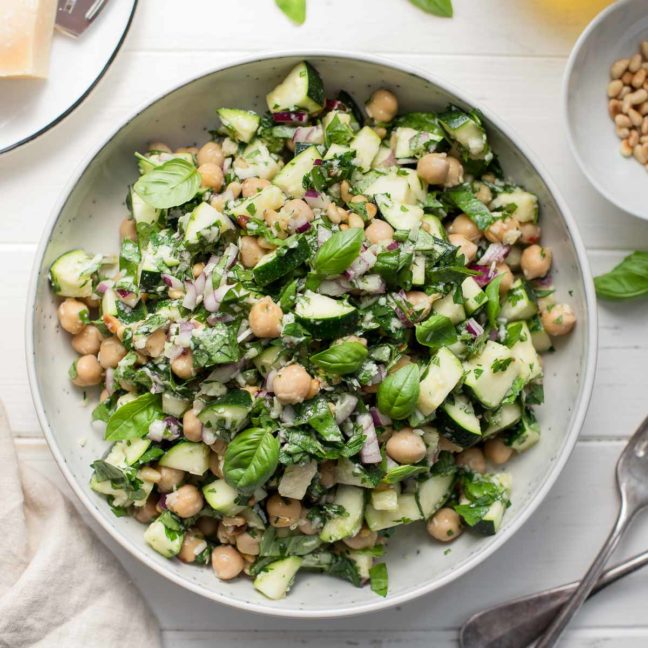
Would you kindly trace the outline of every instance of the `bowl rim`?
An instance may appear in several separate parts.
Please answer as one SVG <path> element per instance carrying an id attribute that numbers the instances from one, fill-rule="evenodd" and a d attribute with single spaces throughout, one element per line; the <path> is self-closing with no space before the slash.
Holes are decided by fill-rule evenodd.
<path id="1" fill-rule="evenodd" d="M 621 11 L 626 6 L 638 0 L 617 0 L 596 15 L 580 35 L 572 49 L 567 62 L 562 82 L 562 109 L 564 126 L 567 136 L 569 147 L 581 170 L 595 190 L 612 204 L 629 214 L 643 220 L 648 220 L 648 212 L 642 213 L 630 206 L 625 204 L 622 198 L 609 192 L 607 188 L 601 185 L 590 170 L 577 145 L 571 128 L 570 115 L 569 89 L 572 81 L 572 75 L 576 60 L 581 50 L 594 31 L 617 11 Z"/>
<path id="2" fill-rule="evenodd" d="M 57 443 L 55 434 L 46 417 L 38 385 L 34 348 L 36 298 L 42 260 L 52 232 L 68 199 L 86 168 L 118 132 L 150 106 L 168 95 L 201 78 L 226 69 L 260 61 L 287 58 L 333 57 L 351 59 L 397 70 L 417 77 L 453 94 L 468 105 L 477 106 L 478 102 L 446 81 L 408 64 L 394 63 L 385 58 L 363 53 L 315 49 L 293 51 L 289 50 L 241 57 L 177 84 L 143 103 L 106 136 L 78 167 L 54 206 L 37 248 L 29 282 L 25 328 L 26 340 L 26 356 L 30 389 L 39 422 L 51 451 L 72 490 L 102 529 L 130 554 L 162 576 L 182 587 L 213 601 L 248 611 L 277 617 L 309 619 L 339 618 L 374 612 L 401 604 L 443 587 L 475 567 L 491 555 L 515 534 L 536 510 L 556 481 L 574 448 L 585 418 L 594 383 L 597 353 L 597 315 L 593 281 L 585 249 L 570 211 L 543 166 L 512 129 L 487 110 L 481 110 L 486 119 L 511 140 L 542 180 L 555 200 L 574 247 L 583 278 L 587 322 L 583 324 L 585 332 L 582 380 L 573 415 L 573 423 L 566 434 L 562 452 L 551 462 L 540 486 L 531 497 L 526 507 L 520 510 L 515 520 L 482 551 L 476 552 L 457 568 L 443 577 L 415 587 L 404 593 L 357 605 L 319 610 L 286 609 L 266 607 L 262 602 L 233 600 L 226 594 L 211 590 L 181 577 L 151 560 L 146 551 L 130 543 L 107 521 L 93 504 L 87 492 L 72 474 Z"/>

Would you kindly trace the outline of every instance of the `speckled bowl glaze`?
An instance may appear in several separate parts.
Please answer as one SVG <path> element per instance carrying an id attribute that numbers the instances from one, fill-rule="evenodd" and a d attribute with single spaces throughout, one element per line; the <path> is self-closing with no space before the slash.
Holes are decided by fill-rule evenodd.
<path id="1" fill-rule="evenodd" d="M 500 157 L 505 173 L 540 197 L 544 239 L 554 250 L 557 297 L 572 304 L 579 322 L 569 339 L 559 340 L 557 352 L 546 357 L 546 403 L 539 411 L 543 432 L 542 443 L 509 463 L 514 481 L 512 503 L 500 532 L 491 538 L 479 538 L 467 533 L 458 538 L 447 556 L 440 545 L 429 540 L 421 523 L 404 527 L 390 540 L 387 556 L 390 577 L 388 598 L 379 598 L 368 587 L 357 589 L 343 581 L 316 574 L 300 573 L 287 599 L 271 602 L 255 591 L 248 579 L 220 583 L 210 570 L 163 559 L 143 542 L 143 527 L 132 519 L 114 517 L 105 501 L 89 489 L 90 461 L 103 454 L 107 445 L 90 425 L 90 411 L 67 377 L 67 370 L 75 355 L 56 320 L 56 302 L 49 289 L 47 275 L 50 263 L 62 252 L 74 247 L 112 253 L 118 249 L 117 227 L 125 212 L 123 197 L 137 170 L 132 152 L 143 149 L 148 141 L 163 140 L 174 146 L 206 141 L 208 128 L 215 126 L 214 109 L 224 105 L 265 111 L 264 95 L 300 60 L 309 59 L 320 72 L 330 96 L 343 87 L 362 102 L 379 86 L 391 88 L 397 93 L 402 110 L 441 110 L 449 101 L 465 107 L 476 105 L 467 96 L 424 72 L 367 56 L 303 51 L 247 60 L 205 74 L 150 102 L 116 130 L 80 169 L 56 209 L 43 235 L 31 281 L 27 317 L 27 360 L 34 401 L 43 430 L 58 464 L 76 494 L 105 531 L 141 561 L 176 584 L 221 603 L 264 614 L 308 618 L 338 617 L 373 611 L 404 602 L 443 586 L 479 564 L 505 543 L 538 507 L 561 471 L 577 439 L 591 393 L 596 357 L 596 310 L 591 278 L 585 251 L 570 213 L 539 163 L 499 119 L 484 112 L 491 144 Z"/>

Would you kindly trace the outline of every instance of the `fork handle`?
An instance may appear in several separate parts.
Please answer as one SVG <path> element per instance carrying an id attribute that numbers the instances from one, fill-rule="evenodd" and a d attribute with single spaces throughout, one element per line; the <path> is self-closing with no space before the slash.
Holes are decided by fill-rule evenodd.
<path id="1" fill-rule="evenodd" d="M 616 547 L 632 516 L 629 512 L 624 498 L 623 498 L 617 519 L 613 528 L 591 566 L 566 604 L 562 607 L 536 645 L 536 648 L 550 648 L 554 647 L 573 616 L 578 611 L 590 594 L 599 579 L 604 567 L 610 556 Z"/>

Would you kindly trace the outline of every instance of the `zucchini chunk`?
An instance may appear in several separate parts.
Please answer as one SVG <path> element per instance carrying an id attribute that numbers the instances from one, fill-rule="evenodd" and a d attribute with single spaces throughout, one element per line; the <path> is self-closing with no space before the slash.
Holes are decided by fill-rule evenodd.
<path id="1" fill-rule="evenodd" d="M 306 261 L 310 255 L 310 248 L 305 237 L 297 235 L 285 240 L 284 244 L 268 254 L 264 255 L 253 269 L 254 280 L 261 286 L 266 286 L 276 281 L 287 274 L 292 272 Z"/>
<path id="2" fill-rule="evenodd" d="M 321 155 L 316 146 L 310 146 L 297 155 L 289 162 L 282 169 L 273 179 L 273 184 L 280 188 L 285 194 L 292 198 L 300 198 L 304 196 L 305 190 L 303 183 L 303 177 L 313 169 L 316 160 L 321 159 Z"/>
<path id="3" fill-rule="evenodd" d="M 49 278 L 52 288 L 56 294 L 63 297 L 80 298 L 91 297 L 93 288 L 92 277 L 99 267 L 101 256 L 91 256 L 82 249 L 76 249 L 64 253 L 55 260 L 50 267 Z"/>
<path id="4" fill-rule="evenodd" d="M 239 495 L 238 491 L 222 479 L 217 479 L 203 487 L 203 493 L 205 500 L 211 508 L 227 516 L 234 516 L 241 512 L 245 507 L 236 503 Z"/>
<path id="5" fill-rule="evenodd" d="M 194 475 L 202 475 L 209 469 L 209 460 L 210 448 L 203 443 L 197 443 L 186 441 L 181 441 L 173 446 L 160 458 L 159 463 L 162 466 L 182 470 Z"/>
<path id="6" fill-rule="evenodd" d="M 291 70 L 285 80 L 272 90 L 266 97 L 268 108 L 272 113 L 302 108 L 311 113 L 317 113 L 323 109 L 325 101 L 325 96 L 323 84 L 318 72 L 309 62 L 301 62 Z"/>
<path id="7" fill-rule="evenodd" d="M 353 306 L 326 296 L 308 291 L 297 301 L 295 308 L 296 319 L 317 339 L 331 339 L 340 337 L 352 331 L 357 321 L 357 310 Z"/>
<path id="8" fill-rule="evenodd" d="M 476 415 L 471 401 L 463 395 L 457 395 L 447 400 L 441 407 L 441 420 L 443 424 L 442 434 L 448 438 L 454 443 L 464 448 L 469 447 L 481 441 L 482 437 L 480 422 Z"/>
<path id="9" fill-rule="evenodd" d="M 294 581 L 295 576 L 302 563 L 303 559 L 296 556 L 291 556 L 271 563 L 264 568 L 256 577 L 253 584 L 256 589 L 268 598 L 272 600 L 278 600 L 284 598 L 288 592 Z"/>
<path id="10" fill-rule="evenodd" d="M 410 523 L 423 518 L 415 494 L 402 494 L 397 496 L 397 507 L 393 510 L 378 510 L 370 503 L 366 506 L 365 518 L 368 528 L 373 531 L 377 531 L 396 526 Z"/>
<path id="11" fill-rule="evenodd" d="M 345 510 L 345 515 L 331 517 L 325 524 L 320 534 L 320 539 L 324 542 L 333 542 L 356 535 L 361 529 L 364 510 L 364 490 L 354 486 L 340 485 L 337 489 L 334 502 L 335 505 L 342 506 Z"/>
<path id="12" fill-rule="evenodd" d="M 436 410 L 460 381 L 463 375 L 463 367 L 458 358 L 449 349 L 442 347 L 431 360 L 426 374 L 420 383 L 419 397 L 416 406 L 423 415 L 428 416 Z"/>
<path id="13" fill-rule="evenodd" d="M 245 143 L 249 143 L 254 136 L 260 124 L 260 118 L 255 112 L 246 110 L 226 108 L 221 108 L 217 110 L 223 127 L 232 138 Z"/>
<path id="14" fill-rule="evenodd" d="M 222 438 L 230 440 L 237 432 L 241 430 L 247 421 L 249 412 L 252 408 L 252 399 L 249 393 L 243 390 L 232 390 L 214 402 L 207 405 L 198 415 L 199 420 L 206 426 L 219 432 Z"/>

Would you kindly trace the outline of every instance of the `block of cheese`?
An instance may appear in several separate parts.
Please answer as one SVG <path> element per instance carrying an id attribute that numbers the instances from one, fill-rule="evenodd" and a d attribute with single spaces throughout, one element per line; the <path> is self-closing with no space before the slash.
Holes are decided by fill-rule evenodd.
<path id="1" fill-rule="evenodd" d="M 51 44 L 57 8 L 57 0 L 0 0 L 0 77 L 31 78 L 46 78 L 48 73 Z"/>

